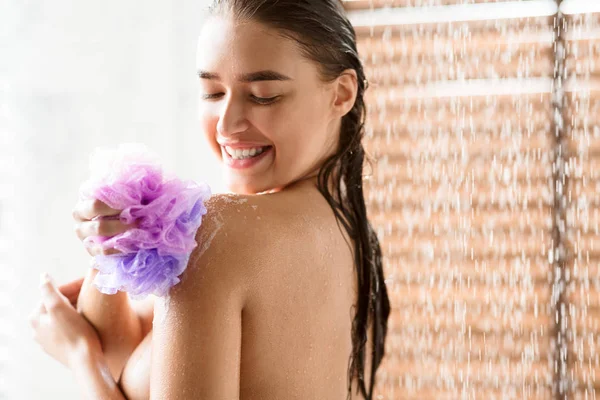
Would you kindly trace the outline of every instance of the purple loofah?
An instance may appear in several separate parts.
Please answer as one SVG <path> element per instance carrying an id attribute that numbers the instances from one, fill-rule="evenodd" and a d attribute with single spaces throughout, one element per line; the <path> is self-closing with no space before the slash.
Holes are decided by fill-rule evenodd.
<path id="1" fill-rule="evenodd" d="M 115 294 L 119 290 L 127 292 L 131 298 L 137 300 L 142 299 L 151 293 L 157 296 L 166 296 L 171 287 L 180 282 L 179 276 L 186 268 L 190 255 L 159 255 L 156 249 L 148 249 L 129 254 L 118 254 L 105 256 L 101 255 L 96 256 L 96 267 L 99 271 L 94 280 L 94 284 L 104 294 Z"/>
<path id="2" fill-rule="evenodd" d="M 93 282 L 102 293 L 115 294 L 118 290 L 127 291 L 132 298 L 141 299 L 150 294 L 164 296 L 172 286 L 179 282 L 178 276 L 185 270 L 191 252 L 197 245 L 195 234 L 201 223 L 202 217 L 207 211 L 203 203 L 212 195 L 209 187 L 206 183 L 196 184 L 191 181 L 182 181 L 172 176 L 164 177 L 157 157 L 150 153 L 145 146 L 136 144 L 121 144 L 116 152 L 98 148 L 90 160 L 91 178 L 82 185 L 80 192 L 81 198 L 97 198 L 113 208 L 122 210 L 118 217 L 125 225 L 137 221 L 138 228 L 132 228 L 123 233 L 112 237 L 90 236 L 83 241 L 86 246 L 99 245 L 104 249 L 115 248 L 123 253 L 96 257 L 96 268 L 100 271 Z"/>

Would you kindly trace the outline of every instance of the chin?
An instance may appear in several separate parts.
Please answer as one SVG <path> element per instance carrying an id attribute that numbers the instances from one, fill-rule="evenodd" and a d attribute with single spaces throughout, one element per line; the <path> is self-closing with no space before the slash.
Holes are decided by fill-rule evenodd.
<path id="1" fill-rule="evenodd" d="M 270 190 L 272 187 L 268 185 L 261 185 L 257 182 L 245 181 L 247 182 L 233 181 L 229 181 L 227 185 L 228 189 L 233 193 L 249 195 L 264 192 Z"/>

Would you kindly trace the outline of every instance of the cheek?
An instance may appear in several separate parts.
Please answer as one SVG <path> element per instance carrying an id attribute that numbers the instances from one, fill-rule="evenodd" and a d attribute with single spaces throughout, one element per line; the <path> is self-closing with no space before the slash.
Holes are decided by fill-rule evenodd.
<path id="1" fill-rule="evenodd" d="M 325 105 L 319 98 L 311 100 L 307 100 L 297 105 L 293 110 L 289 110 L 288 117 L 285 122 L 284 129 L 288 130 L 287 141 L 291 144 L 296 147 L 298 151 L 308 151 L 315 154 L 324 149 L 321 148 L 325 143 L 326 130 L 328 122 Z"/>
<path id="2" fill-rule="evenodd" d="M 317 160 L 321 159 L 326 147 L 325 133 L 322 122 L 302 120 L 295 122 L 291 120 L 282 127 L 274 141 L 277 150 L 276 153 L 279 168 L 291 173 L 299 173 L 314 165 Z"/>
<path id="3" fill-rule="evenodd" d="M 198 116 L 201 130 L 207 143 L 216 154 L 220 157 L 221 150 L 219 145 L 216 140 L 216 128 L 218 121 L 218 115 L 214 113 L 207 107 L 201 107 L 199 110 L 199 114 Z"/>
<path id="4" fill-rule="evenodd" d="M 272 144 L 277 147 L 281 144 L 286 141 L 287 133 L 292 125 L 294 124 L 294 120 L 288 108 L 276 105 L 272 107 L 264 107 L 256 106 L 247 114 L 247 118 L 250 128 L 250 136 L 261 139 Z"/>

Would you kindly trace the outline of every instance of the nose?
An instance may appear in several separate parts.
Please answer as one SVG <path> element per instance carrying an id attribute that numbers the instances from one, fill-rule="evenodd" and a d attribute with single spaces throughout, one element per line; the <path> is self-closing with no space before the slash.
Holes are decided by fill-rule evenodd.
<path id="1" fill-rule="evenodd" d="M 236 100 L 234 95 L 230 95 L 228 99 L 222 103 L 222 107 L 220 111 L 219 119 L 217 125 L 217 131 L 220 136 L 227 137 L 246 131 L 249 125 L 245 115 L 245 108 L 243 102 L 239 100 Z"/>

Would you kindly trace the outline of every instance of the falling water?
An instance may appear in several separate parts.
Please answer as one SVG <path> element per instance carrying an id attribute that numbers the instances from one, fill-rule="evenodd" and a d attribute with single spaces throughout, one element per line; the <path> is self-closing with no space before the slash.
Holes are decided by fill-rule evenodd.
<path id="1" fill-rule="evenodd" d="M 595 399 L 600 383 L 600 368 L 597 350 L 600 331 L 599 227 L 600 194 L 600 113 L 600 81 L 594 67 L 600 53 L 600 7 L 593 13 L 577 11 L 580 1 L 476 2 L 441 0 L 346 1 L 350 17 L 357 31 L 360 50 L 370 87 L 367 91 L 368 112 L 365 145 L 374 162 L 365 169 L 369 216 L 381 239 L 385 258 L 386 282 L 392 306 L 385 357 L 378 375 L 377 399 Z"/>
<path id="2" fill-rule="evenodd" d="M 599 319 L 600 295 L 600 278 L 598 258 L 600 248 L 597 243 L 599 238 L 600 181 L 598 171 L 600 156 L 600 128 L 598 117 L 600 109 L 597 74 L 595 64 L 600 53 L 600 13 L 573 15 L 566 22 L 565 69 L 564 75 L 567 94 L 563 110 L 565 138 L 564 173 L 566 184 L 563 194 L 564 222 L 561 226 L 565 251 L 565 290 L 564 313 L 566 341 L 566 371 L 564 378 L 567 395 L 576 394 L 573 398 L 595 399 L 600 383 L 596 378 L 600 371 L 597 342 L 600 331 Z"/>

